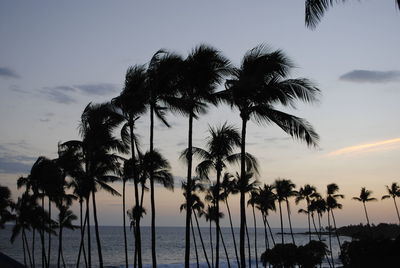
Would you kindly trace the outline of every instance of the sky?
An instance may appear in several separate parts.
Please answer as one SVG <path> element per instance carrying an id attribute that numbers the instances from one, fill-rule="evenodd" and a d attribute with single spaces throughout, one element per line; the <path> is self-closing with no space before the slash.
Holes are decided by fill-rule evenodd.
<path id="1" fill-rule="evenodd" d="M 263 183 L 271 184 L 276 178 L 289 178 L 299 187 L 307 183 L 315 185 L 321 193 L 325 193 L 326 184 L 336 182 L 345 198 L 342 202 L 344 209 L 336 212 L 338 225 L 365 223 L 362 205 L 350 198 L 358 195 L 362 186 L 373 191 L 373 196 L 379 199 L 385 192 L 385 185 L 400 181 L 400 125 L 397 120 L 400 113 L 400 36 L 399 32 L 400 14 L 392 0 L 375 0 L 349 1 L 345 4 L 338 4 L 327 12 L 315 30 L 307 29 L 304 24 L 304 1 L 281 0 L 229 1 L 60 1 L 0 1 L 0 184 L 10 187 L 13 197 L 17 199 L 16 178 L 27 174 L 38 156 L 57 157 L 57 143 L 79 138 L 78 125 L 81 113 L 89 102 L 105 102 L 118 95 L 122 88 L 127 67 L 137 64 L 146 64 L 156 51 L 163 48 L 186 56 L 197 44 L 208 44 L 218 49 L 237 66 L 246 51 L 260 44 L 284 51 L 296 66 L 289 77 L 306 77 L 316 83 L 321 92 L 318 103 L 310 105 L 299 104 L 297 109 L 283 110 L 308 119 L 320 136 L 319 147 L 312 148 L 292 139 L 277 127 L 249 124 L 247 150 L 259 159 L 261 171 L 258 179 Z M 184 226 L 184 215 L 178 211 L 183 199 L 179 184 L 185 177 L 185 165 L 177 159 L 187 143 L 187 118 L 171 114 L 167 117 L 172 126 L 169 130 L 159 122 L 156 124 L 155 145 L 170 161 L 177 187 L 173 193 L 157 187 L 156 193 L 157 211 L 157 224 L 161 226 Z M 210 106 L 209 112 L 194 123 L 194 146 L 203 147 L 209 125 L 216 126 L 225 122 L 241 127 L 238 111 L 222 106 L 217 108 Z M 122 200 L 99 192 L 98 196 L 99 222 L 103 225 L 121 225 Z M 393 204 L 388 200 L 368 203 L 371 222 L 397 222 Z M 138 122 L 137 127 L 144 149 L 148 148 L 149 120 L 146 114 Z M 306 218 L 296 213 L 304 204 L 292 208 L 293 224 L 298 227 L 306 226 Z M 231 201 L 234 219 L 238 227 L 238 197 L 233 197 Z M 133 186 L 129 184 L 128 203 L 133 204 Z M 273 226 L 279 226 L 278 216 L 273 214 L 270 221 Z M 150 225 L 149 213 L 143 220 L 144 225 Z M 115 189 L 122 190 L 121 183 L 113 183 Z M 236 172 L 239 167 L 233 167 L 232 172 Z M 221 224 L 229 224 L 225 218 Z"/>

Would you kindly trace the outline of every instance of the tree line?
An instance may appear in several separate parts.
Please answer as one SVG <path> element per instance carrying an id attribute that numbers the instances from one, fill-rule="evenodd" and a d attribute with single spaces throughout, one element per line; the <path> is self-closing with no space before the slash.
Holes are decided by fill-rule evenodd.
<path id="1" fill-rule="evenodd" d="M 304 142 L 309 146 L 317 146 L 319 136 L 308 121 L 282 111 L 276 107 L 294 107 L 298 101 L 309 103 L 316 102 L 320 91 L 310 80 L 303 78 L 288 78 L 293 64 L 282 50 L 272 50 L 262 44 L 246 52 L 239 67 L 235 67 L 218 49 L 206 45 L 198 45 L 185 58 L 176 53 L 163 50 L 157 51 L 147 64 L 131 66 L 126 73 L 124 87 L 120 94 L 108 102 L 99 104 L 88 103 L 81 116 L 79 126 L 80 140 L 72 140 L 58 143 L 58 159 L 40 158 L 33 164 L 30 174 L 17 180 L 17 187 L 25 190 L 15 204 L 5 198 L 14 212 L 9 211 L 1 219 L 15 219 L 12 240 L 20 233 L 23 242 L 25 263 L 35 268 L 34 245 L 29 249 L 26 231 L 31 230 L 34 244 L 36 234 L 40 236 L 42 267 L 49 267 L 51 260 L 51 238 L 58 228 L 59 244 L 57 263 L 59 267 L 65 265 L 62 252 L 62 234 L 64 228 L 76 228 L 72 223 L 77 218 L 70 209 L 71 203 L 78 200 L 81 238 L 77 263 L 83 258 L 86 267 L 92 267 L 91 250 L 90 213 L 93 214 L 95 235 L 99 266 L 103 268 L 103 258 L 96 204 L 96 192 L 102 189 L 113 195 L 122 195 L 125 264 L 129 266 L 127 248 L 126 215 L 130 216 L 135 242 L 134 267 L 143 267 L 140 221 L 146 211 L 143 206 L 145 190 L 149 189 L 151 224 L 151 247 L 153 268 L 157 266 L 155 229 L 156 207 L 154 196 L 155 183 L 161 184 L 168 189 L 173 189 L 174 183 L 168 160 L 163 157 L 154 144 L 154 123 L 156 118 L 169 127 L 166 117 L 167 111 L 188 118 L 188 130 L 187 147 L 179 157 L 187 164 L 187 179 L 182 185 L 185 201 L 180 209 L 185 211 L 185 267 L 189 267 L 191 241 L 194 237 L 193 218 L 198 222 L 197 216 L 206 216 L 207 221 L 216 223 L 215 257 L 211 256 L 211 267 L 219 267 L 220 247 L 224 242 L 220 230 L 219 220 L 222 215 L 219 203 L 224 202 L 228 210 L 238 267 L 246 267 L 246 203 L 252 208 L 255 222 L 255 207 L 261 211 L 264 224 L 268 225 L 268 211 L 274 210 L 277 201 L 281 221 L 282 245 L 283 235 L 282 204 L 286 204 L 291 234 L 294 243 L 290 214 L 289 198 L 296 195 L 296 203 L 306 199 L 306 208 L 300 212 L 308 214 L 309 233 L 311 238 L 311 218 L 315 224 L 313 210 L 320 221 L 321 212 L 327 211 L 329 227 L 331 218 L 336 229 L 333 209 L 342 207 L 336 200 L 344 196 L 337 194 L 338 188 L 335 184 L 328 186 L 326 200 L 319 198 L 314 186 L 306 185 L 295 192 L 295 186 L 290 180 L 278 179 L 274 184 L 261 186 L 257 180 L 258 168 L 257 158 L 246 151 L 247 123 L 251 120 L 262 126 L 276 125 L 293 138 Z M 228 104 L 237 113 L 242 122 L 240 130 L 226 123 L 216 127 L 210 126 L 204 149 L 193 146 L 193 132 L 195 120 L 206 113 L 210 105 Z M 240 226 L 239 245 L 237 249 L 227 197 L 236 193 L 240 194 Z M 150 116 L 149 150 L 144 152 L 137 135 L 136 122 L 145 116 Z M 125 200 L 127 180 L 133 181 L 134 204 L 128 211 Z M 357 200 L 362 201 L 369 224 L 365 203 L 371 201 L 370 192 L 364 188 Z M 116 181 L 122 181 L 123 187 L 121 194 L 109 184 Z M 56 222 L 51 218 L 51 205 L 57 206 L 59 213 Z M 227 168 L 236 162 L 241 168 L 235 175 Z M 198 191 L 206 191 L 205 204 L 198 195 Z M 198 158 L 199 164 L 193 169 L 193 158 Z M 390 194 L 394 201 L 398 191 L 397 183 L 394 195 Z M 218 90 L 220 85 L 224 85 L 223 90 Z M 44 239 L 48 240 L 46 249 Z M 250 261 L 250 250 L 247 257 Z"/>

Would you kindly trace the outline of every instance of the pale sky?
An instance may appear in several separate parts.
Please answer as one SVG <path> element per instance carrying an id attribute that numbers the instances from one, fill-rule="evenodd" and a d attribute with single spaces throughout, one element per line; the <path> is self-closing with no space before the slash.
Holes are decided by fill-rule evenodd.
<path id="1" fill-rule="evenodd" d="M 313 80 L 322 91 L 320 103 L 312 105 L 300 105 L 292 113 L 310 121 L 321 137 L 319 148 L 311 149 L 291 139 L 282 131 L 272 126 L 262 127 L 249 123 L 247 150 L 259 159 L 261 167 L 260 182 L 269 183 L 279 177 L 290 179 L 299 186 L 310 182 L 323 193 L 327 184 L 336 182 L 347 199 L 343 200 L 344 209 L 337 212 L 338 225 L 365 222 L 361 204 L 351 200 L 364 187 L 373 191 L 373 196 L 379 199 L 385 192 L 385 186 L 400 180 L 400 125 L 398 119 L 400 112 L 400 31 L 400 15 L 393 0 L 374 0 L 350 1 L 330 9 L 314 31 L 304 27 L 304 0 L 222 1 L 41 1 L 0 1 L 0 184 L 10 187 L 15 199 L 18 195 L 15 182 L 19 175 L 26 174 L 38 156 L 56 157 L 57 142 L 78 138 L 77 128 L 80 115 L 87 103 L 107 101 L 119 94 L 127 67 L 136 64 L 146 64 L 157 49 L 164 48 L 185 55 L 196 45 L 203 43 L 215 46 L 237 66 L 246 51 L 261 43 L 284 50 L 297 66 L 290 77 L 305 77 Z M 157 123 L 155 145 L 170 161 L 177 183 L 186 176 L 184 165 L 178 161 L 179 154 L 186 146 L 187 119 L 170 114 L 171 130 Z M 173 193 L 157 188 L 158 226 L 184 226 L 184 216 L 179 213 L 179 204 L 184 201 L 179 187 Z M 224 106 L 210 109 L 209 113 L 195 122 L 194 145 L 201 148 L 204 144 L 208 124 L 217 125 L 226 121 L 240 127 L 239 113 Z M 99 193 L 99 223 L 105 225 L 121 225 L 121 199 Z M 368 204 L 372 223 L 396 222 L 393 203 L 387 200 Z M 143 116 L 137 126 L 145 149 L 148 145 L 148 116 Z M 297 206 L 293 210 L 294 226 L 306 227 L 306 217 L 295 212 L 303 206 Z M 238 225 L 238 200 L 235 196 L 230 202 L 235 212 L 234 219 Z M 271 215 L 272 226 L 278 226 L 278 215 Z M 151 222 L 148 214 L 143 221 L 144 226 Z M 113 184 L 117 189 L 121 189 L 121 184 Z M 133 195 L 131 185 L 129 195 Z M 127 200 L 132 205 L 132 197 Z"/>

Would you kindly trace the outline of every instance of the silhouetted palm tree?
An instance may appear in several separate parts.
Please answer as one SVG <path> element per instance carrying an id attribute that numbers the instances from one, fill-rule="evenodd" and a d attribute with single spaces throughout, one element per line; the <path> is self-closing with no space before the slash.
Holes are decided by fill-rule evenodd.
<path id="1" fill-rule="evenodd" d="M 257 241 L 257 228 L 255 210 L 255 206 L 258 202 L 259 204 L 260 194 L 259 189 L 255 189 L 250 192 L 250 197 L 248 200 L 247 205 L 252 207 L 253 218 L 254 228 L 254 243 L 255 249 L 256 267 L 258 268 L 258 260 Z"/>
<path id="2" fill-rule="evenodd" d="M 382 196 L 382 200 L 389 198 L 393 198 L 393 203 L 394 201 L 395 208 L 399 222 L 400 225 L 400 217 L 396 201 L 396 197 L 400 197 L 400 187 L 396 182 L 392 183 L 390 187 L 388 186 L 386 186 L 386 187 L 388 194 L 389 195 L 386 195 Z"/>
<path id="3" fill-rule="evenodd" d="M 204 114 L 207 110 L 208 102 L 215 102 L 215 98 L 213 94 L 216 88 L 222 81 L 225 75 L 227 75 L 230 69 L 229 62 L 218 50 L 206 45 L 199 45 L 191 51 L 183 63 L 181 69 L 179 85 L 179 91 L 174 100 L 170 97 L 169 104 L 171 109 L 189 117 L 188 139 L 187 168 L 187 184 L 190 185 L 192 178 L 192 143 L 193 119 L 197 119 L 200 114 Z M 190 252 L 190 227 L 191 211 L 189 208 L 186 212 L 185 251 L 185 268 L 189 268 Z M 190 203 L 190 191 L 186 196 Z"/>
<path id="4" fill-rule="evenodd" d="M 238 267 L 240 267 L 239 255 L 238 254 L 237 249 L 236 240 L 233 227 L 231 212 L 229 204 L 228 199 L 231 194 L 235 194 L 239 193 L 238 184 L 237 186 L 238 181 L 234 176 L 229 173 L 225 173 L 221 184 L 222 191 L 221 195 L 221 199 L 225 201 L 226 206 L 229 218 L 232 237 L 235 253 L 236 258 Z"/>
<path id="5" fill-rule="evenodd" d="M 215 209 L 219 212 L 219 203 L 221 199 L 221 178 L 223 170 L 227 164 L 238 163 L 240 162 L 240 154 L 233 154 L 235 148 L 240 146 L 240 135 L 237 129 L 224 123 L 222 126 L 214 128 L 209 126 L 209 136 L 206 140 L 206 150 L 195 147 L 193 147 L 193 155 L 198 157 L 201 161 L 196 167 L 196 171 L 199 176 L 209 179 L 209 173 L 214 170 L 216 174 L 216 183 L 213 188 L 214 194 L 213 193 Z M 219 218 L 215 218 L 216 228 L 216 268 L 219 268 L 219 252 L 220 244 L 219 246 L 220 236 L 219 231 L 220 227 L 219 222 Z M 246 160 L 249 167 L 257 171 L 258 165 L 256 160 L 252 155 L 248 154 L 246 156 Z M 181 158 L 185 157 L 187 153 L 187 149 L 182 153 Z"/>
<path id="6" fill-rule="evenodd" d="M 57 266 L 60 267 L 61 261 L 62 258 L 64 268 L 65 268 L 65 263 L 64 259 L 62 246 L 63 240 L 63 229 L 67 228 L 68 229 L 74 230 L 76 228 L 75 227 L 72 222 L 75 220 L 77 220 L 77 216 L 73 214 L 73 212 L 68 208 L 70 207 L 66 204 L 58 204 L 59 213 L 58 217 L 59 237 L 59 246 L 58 253 Z"/>
<path id="7" fill-rule="evenodd" d="M 368 215 L 366 207 L 366 202 L 374 201 L 378 201 L 376 200 L 378 199 L 371 197 L 372 191 L 368 190 L 367 191 L 365 187 L 362 187 L 361 190 L 359 197 L 353 197 L 352 199 L 363 203 L 363 205 L 367 222 L 367 225 L 370 226 L 369 218 Z"/>
<path id="8" fill-rule="evenodd" d="M 11 197 L 11 193 L 8 187 L 2 186 L 0 184 L 0 229 L 4 229 L 4 224 L 9 221 L 13 220 L 15 218 L 11 211 L 13 204 Z"/>
<path id="9" fill-rule="evenodd" d="M 264 124 L 276 124 L 287 133 L 293 137 L 305 141 L 309 145 L 316 145 L 318 137 L 309 123 L 303 119 L 294 116 L 280 111 L 275 108 L 276 105 L 290 106 L 294 106 L 297 100 L 308 102 L 314 102 L 319 91 L 311 82 L 306 79 L 286 79 L 291 68 L 292 64 L 281 50 L 272 52 L 265 46 L 261 45 L 252 49 L 246 53 L 242 61 L 240 68 L 236 68 L 233 72 L 233 77 L 226 82 L 226 90 L 218 94 L 218 97 L 239 110 L 242 121 L 241 148 L 241 180 L 244 180 L 246 172 L 246 165 L 245 161 L 246 149 L 246 138 L 247 124 L 250 119 L 254 119 L 257 123 Z M 240 192 L 240 249 L 241 267 L 245 268 L 245 251 L 244 247 L 245 231 L 245 192 Z"/>
<path id="10" fill-rule="evenodd" d="M 276 211 L 276 207 L 275 203 L 277 199 L 276 195 L 273 191 L 274 187 L 273 186 L 264 184 L 264 186 L 259 188 L 259 197 L 257 201 L 257 205 L 256 207 L 261 211 L 263 219 L 264 224 L 265 240 L 265 246 L 268 250 L 269 244 L 267 232 L 266 228 L 268 225 L 268 227 L 274 247 L 275 245 L 275 241 L 267 216 L 269 215 L 269 211 Z"/>
<path id="11" fill-rule="evenodd" d="M 181 57 L 175 54 L 160 50 L 153 55 L 153 56 L 147 69 L 147 79 L 148 101 L 150 108 L 150 153 L 153 153 L 154 149 L 154 114 L 167 126 L 170 127 L 165 118 L 165 111 L 166 107 L 161 106 L 160 102 L 166 101 L 166 97 L 172 96 L 177 88 L 176 84 L 178 80 L 179 71 L 183 61 Z M 154 182 L 152 170 L 149 177 L 150 184 L 151 217 L 151 239 L 152 261 L 152 266 L 157 268 L 156 251 L 155 218 Z"/>
<path id="12" fill-rule="evenodd" d="M 276 192 L 276 196 L 278 201 L 280 213 L 281 225 L 281 229 L 282 235 L 281 233 L 282 244 L 284 244 L 283 224 L 282 213 L 281 202 L 285 201 L 286 202 L 288 218 L 291 235 L 293 244 L 295 244 L 295 242 L 291 223 L 290 212 L 289 198 L 297 195 L 297 192 L 293 189 L 297 186 L 294 185 L 291 180 L 283 179 L 276 179 L 274 183 L 274 188 Z"/>
<path id="13" fill-rule="evenodd" d="M 324 14 L 328 9 L 330 7 L 339 2 L 344 2 L 347 0 L 305 0 L 305 23 L 307 27 L 314 29 Z M 400 0 L 395 0 L 396 3 L 398 8 L 400 9 Z"/>
<path id="14" fill-rule="evenodd" d="M 194 177 L 191 181 L 191 183 L 189 186 L 186 182 L 182 182 L 182 186 L 183 194 L 185 197 L 185 203 L 183 203 L 180 207 L 180 211 L 188 209 L 187 208 L 187 204 L 188 200 L 186 196 L 189 191 L 192 193 L 190 195 L 191 199 L 189 203 L 190 203 L 192 207 L 192 216 L 194 215 L 200 240 L 201 242 L 204 255 L 209 268 L 211 268 L 211 266 L 208 258 L 199 224 L 198 220 L 197 215 L 202 216 L 204 212 L 204 204 L 196 193 L 198 191 L 202 192 L 206 189 L 204 183 L 203 185 L 204 180 L 203 180 L 198 177 Z"/>
<path id="15" fill-rule="evenodd" d="M 327 184 L 327 189 L 326 206 L 328 213 L 328 220 L 329 218 L 329 213 L 331 213 L 332 218 L 334 226 L 335 232 L 339 247 L 339 249 L 341 248 L 341 244 L 337 230 L 336 220 L 333 211 L 336 209 L 342 209 L 342 204 L 338 203 L 338 199 L 343 199 L 345 195 L 339 194 L 338 195 L 339 188 L 337 184 L 333 183 L 328 185 Z"/>
<path id="16" fill-rule="evenodd" d="M 308 184 L 307 184 L 303 186 L 305 187 L 300 187 L 296 197 L 295 202 L 297 205 L 301 200 L 305 200 L 306 202 L 306 207 L 307 209 L 303 211 L 306 212 L 308 219 L 309 237 L 309 241 L 311 241 L 311 225 L 309 209 L 310 203 L 312 199 L 318 196 L 315 186 L 312 186 Z"/>
<path id="17" fill-rule="evenodd" d="M 112 105 L 108 103 L 102 104 L 95 104 L 89 103 L 83 111 L 79 128 L 80 133 L 82 137 L 82 141 L 74 140 L 66 142 L 60 145 L 61 149 L 68 148 L 68 150 L 76 150 L 76 155 L 80 157 L 80 161 L 85 171 L 85 180 L 89 181 L 84 185 L 89 188 L 92 196 L 93 216 L 95 224 L 95 230 L 97 246 L 99 258 L 99 266 L 103 268 L 103 260 L 98 225 L 96 203 L 95 194 L 98 189 L 102 189 L 114 195 L 121 195 L 106 183 L 120 179 L 112 174 L 117 174 L 119 169 L 119 159 L 121 158 L 112 152 L 115 151 L 122 153 L 126 153 L 127 149 L 118 138 L 113 136 L 113 132 L 117 126 L 121 123 L 122 119 L 120 115 L 116 113 Z M 86 202 L 87 207 L 86 212 L 88 231 L 88 248 L 90 245 L 89 198 Z M 88 249 L 89 258 L 88 259 L 88 265 L 91 266 L 90 255 L 90 249 Z"/>
<path id="18" fill-rule="evenodd" d="M 146 68 L 142 65 L 136 65 L 127 69 L 125 80 L 124 88 L 120 95 L 112 100 L 113 104 L 120 109 L 121 114 L 125 122 L 121 130 L 121 136 L 123 141 L 126 145 L 130 145 L 131 157 L 133 163 L 136 163 L 137 159 L 135 151 L 138 141 L 134 131 L 135 127 L 135 123 L 146 110 L 145 104 L 148 102 L 147 79 Z M 141 232 L 140 234 L 140 219 L 139 215 L 135 215 L 139 217 L 135 221 L 136 234 L 135 245 L 135 250 L 137 250 L 139 267 L 142 268 Z M 135 164 L 131 165 L 134 184 L 134 194 L 135 206 L 140 206 L 139 195 L 139 180 L 135 166 Z M 128 267 L 127 244 L 124 242 L 125 249 L 125 259 L 126 267 Z M 126 240 L 126 230 L 124 236 L 124 241 Z M 124 221 L 124 231 L 126 227 Z"/>

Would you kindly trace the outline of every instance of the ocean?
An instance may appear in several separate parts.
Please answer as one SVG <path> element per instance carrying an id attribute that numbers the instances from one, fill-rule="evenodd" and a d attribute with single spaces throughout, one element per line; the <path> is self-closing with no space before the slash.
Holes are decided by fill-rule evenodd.
<path id="1" fill-rule="evenodd" d="M 184 261 L 185 231 L 185 227 L 156 227 L 157 245 L 157 255 L 158 267 L 182 267 Z M 124 267 L 125 263 L 123 227 L 111 226 L 101 226 L 99 229 L 101 240 L 103 259 L 105 267 Z M 67 230 L 63 230 L 63 249 L 65 261 L 67 267 L 76 267 L 76 263 L 79 249 L 80 237 L 80 232 L 77 228 L 75 231 Z M 12 245 L 10 241 L 12 226 L 8 226 L 0 232 L 0 251 L 22 263 L 24 262 L 21 236 L 18 236 Z M 142 227 L 142 248 L 143 262 L 145 267 L 151 267 L 151 244 L 150 227 Z M 221 228 L 227 250 L 231 267 L 237 267 L 233 241 L 230 227 Z M 58 240 L 58 236 L 52 236 L 51 249 L 51 267 L 57 267 Z M 127 226 L 129 265 L 133 267 L 134 244 L 133 233 Z M 92 263 L 93 267 L 98 267 L 97 248 L 95 237 L 94 226 L 91 229 L 91 239 Z M 257 228 L 257 248 L 259 257 L 265 250 L 264 228 Z M 208 227 L 200 227 L 207 254 L 211 264 L 210 236 Z M 35 247 L 35 259 L 36 267 L 41 267 L 41 245 L 39 236 L 36 232 Z M 208 267 L 202 249 L 199 236 L 195 228 L 200 267 Z M 251 256 L 252 264 L 255 268 L 254 233 L 254 228 L 249 228 L 249 236 L 251 247 Z M 336 238 L 332 236 L 332 245 L 335 263 L 340 264 L 338 257 L 339 251 L 339 247 Z M 295 234 L 295 240 L 297 245 L 302 245 L 308 243 L 308 235 L 300 234 Z M 191 267 L 197 267 L 195 250 L 192 239 L 191 254 Z M 225 254 L 221 243 L 220 256 L 221 262 L 221 267 L 228 267 Z M 275 227 L 273 230 L 275 240 L 278 244 L 281 240 L 281 236 L 277 233 L 281 230 Z M 295 228 L 294 233 L 303 233 L 308 230 L 304 228 Z M 239 228 L 234 228 L 238 248 Z M 32 234 L 27 232 L 28 243 L 32 244 Z M 286 234 L 284 237 L 287 243 L 291 242 L 291 236 Z M 340 236 L 341 242 L 348 241 L 352 238 Z M 215 233 L 212 234 L 213 244 L 215 248 Z M 326 243 L 328 243 L 328 236 L 322 236 Z M 82 259 L 80 267 L 85 267 Z M 318 240 L 317 236 L 313 236 L 313 240 Z M 329 267 L 326 262 L 322 267 Z M 246 245 L 246 256 L 248 256 L 248 251 Z M 48 238 L 46 234 L 46 249 Z M 285 233 L 290 231 L 286 228 Z"/>

